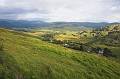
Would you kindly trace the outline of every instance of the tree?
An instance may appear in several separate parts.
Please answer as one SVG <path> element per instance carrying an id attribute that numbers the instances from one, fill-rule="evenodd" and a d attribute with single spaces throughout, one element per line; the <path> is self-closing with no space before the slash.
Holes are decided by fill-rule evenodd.
<path id="1" fill-rule="evenodd" d="M 114 56 L 111 51 L 107 48 L 104 48 L 104 51 L 103 55 L 106 56 L 112 56 L 113 57 Z"/>

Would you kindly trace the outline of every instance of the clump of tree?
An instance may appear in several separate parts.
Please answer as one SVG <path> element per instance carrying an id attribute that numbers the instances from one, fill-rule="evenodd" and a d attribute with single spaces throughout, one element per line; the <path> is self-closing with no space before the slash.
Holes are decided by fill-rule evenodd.
<path id="1" fill-rule="evenodd" d="M 112 51 L 110 49 L 106 48 L 97 47 L 93 47 L 88 45 L 76 42 L 68 41 L 64 41 L 64 47 L 70 48 L 73 49 L 82 51 L 90 53 L 94 53 L 102 55 L 107 57 L 112 56 L 110 57 L 115 57 L 117 56 L 113 55 Z"/>
<path id="2" fill-rule="evenodd" d="M 52 41 L 54 38 L 54 34 L 46 34 L 41 36 L 42 38 L 42 40 L 47 41 Z"/>
<path id="3" fill-rule="evenodd" d="M 104 48 L 104 52 L 103 55 L 107 57 L 110 56 L 112 57 L 116 57 L 117 56 L 113 55 L 111 50 L 107 48 Z"/>
<path id="4" fill-rule="evenodd" d="M 106 48 L 105 48 L 95 47 L 97 48 L 92 48 L 92 51 L 96 53 L 107 57 L 112 56 L 110 57 L 115 57 L 117 56 L 113 55 L 112 51 L 110 49 Z"/>

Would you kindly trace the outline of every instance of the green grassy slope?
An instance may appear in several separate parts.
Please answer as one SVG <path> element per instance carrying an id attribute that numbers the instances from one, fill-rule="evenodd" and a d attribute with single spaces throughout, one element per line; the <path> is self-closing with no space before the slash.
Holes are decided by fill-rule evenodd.
<path id="1" fill-rule="evenodd" d="M 3 45 L 3 50 L 0 50 L 0 78 L 5 79 L 120 79 L 120 64 L 113 61 L 107 59 L 101 56 L 99 56 L 92 54 L 88 54 L 84 52 L 79 52 L 72 50 L 56 45 L 44 42 L 36 38 L 20 33 L 7 30 L 3 29 L 0 29 L 0 38 Z"/>

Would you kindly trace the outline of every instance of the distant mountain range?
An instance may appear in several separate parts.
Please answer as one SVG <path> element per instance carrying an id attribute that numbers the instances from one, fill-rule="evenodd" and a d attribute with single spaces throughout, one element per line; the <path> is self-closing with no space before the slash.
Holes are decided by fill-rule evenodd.
<path id="1" fill-rule="evenodd" d="M 99 28 L 107 25 L 111 23 L 103 22 L 98 23 L 92 22 L 51 22 L 37 21 L 33 21 L 19 20 L 6 20 L 0 19 L 0 27 L 9 28 L 31 28 L 46 27 L 84 27 L 95 28 Z"/>
<path id="2" fill-rule="evenodd" d="M 0 27 L 11 28 L 29 28 L 42 27 L 50 25 L 46 22 L 40 21 L 33 21 L 19 20 L 0 20 Z"/>
<path id="3" fill-rule="evenodd" d="M 102 22 L 98 23 L 92 22 L 54 22 L 53 21 L 52 26 L 62 27 L 67 26 L 71 27 L 69 26 L 79 27 L 83 27 L 96 28 L 102 27 L 110 23 Z"/>

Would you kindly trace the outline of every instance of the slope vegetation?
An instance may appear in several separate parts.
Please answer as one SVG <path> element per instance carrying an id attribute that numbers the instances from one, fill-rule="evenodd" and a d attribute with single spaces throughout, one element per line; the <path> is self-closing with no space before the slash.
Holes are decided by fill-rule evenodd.
<path id="1" fill-rule="evenodd" d="M 88 54 L 84 52 L 80 52 L 72 50 L 56 45 L 41 41 L 41 40 L 31 36 L 21 33 L 4 29 L 0 29 L 0 79 L 120 79 L 120 64 L 113 61 L 107 59 L 101 56 L 99 56 L 92 54 Z"/>

